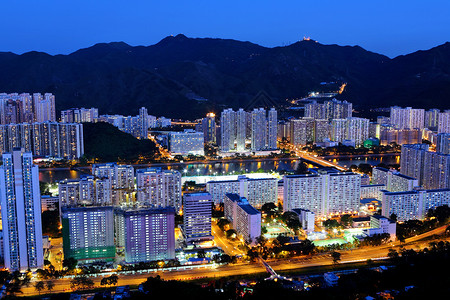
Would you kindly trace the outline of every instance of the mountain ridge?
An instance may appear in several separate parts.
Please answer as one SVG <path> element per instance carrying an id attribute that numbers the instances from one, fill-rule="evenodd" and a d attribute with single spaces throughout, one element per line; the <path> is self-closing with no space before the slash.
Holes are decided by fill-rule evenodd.
<path id="1" fill-rule="evenodd" d="M 286 99 L 301 98 L 310 92 L 321 88 L 321 82 L 335 82 L 348 83 L 344 93 L 337 97 L 353 102 L 356 107 L 378 107 L 396 105 L 447 109 L 450 96 L 450 43 L 392 58 L 354 46 L 326 45 L 310 40 L 299 41 L 289 45 L 269 48 L 246 41 L 214 38 L 190 38 L 180 34 L 167 37 L 155 44 L 146 46 L 131 46 L 123 42 L 99 43 L 87 48 L 83 48 L 66 55 L 53 55 L 35 51 L 19 54 L 0 52 L 0 92 L 53 92 L 56 96 L 58 110 L 81 106 L 98 107 L 101 113 L 137 114 L 139 107 L 146 106 L 151 114 L 185 118 L 199 117 L 209 110 L 217 112 L 226 107 L 240 107 L 251 101 L 255 95 L 264 90 L 280 105 L 286 104 Z M 209 101 L 197 101 L 192 98 L 204 98 Z"/>

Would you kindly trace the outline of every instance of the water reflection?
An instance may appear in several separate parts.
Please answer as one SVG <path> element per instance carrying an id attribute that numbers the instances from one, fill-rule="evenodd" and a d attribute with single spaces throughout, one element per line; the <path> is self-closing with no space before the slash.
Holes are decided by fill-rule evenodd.
<path id="1" fill-rule="evenodd" d="M 255 162 L 256 161 L 229 163 L 194 164 L 184 165 L 180 164 L 162 167 L 162 169 L 177 170 L 182 173 L 183 176 L 212 175 L 235 174 L 239 174 L 249 172 L 257 172 L 258 170 L 267 172 L 278 171 L 292 171 L 297 168 L 298 160 L 270 160 L 266 161 L 263 160 Z M 53 183 L 67 178 L 72 179 L 78 178 L 85 173 L 75 170 L 64 169 L 51 171 L 41 170 L 39 173 L 39 180 L 44 182 Z M 371 157 L 347 159 L 343 160 L 333 159 L 333 162 L 335 162 L 342 166 L 349 166 L 353 164 L 358 165 L 361 163 L 367 163 L 373 165 L 377 165 L 382 162 L 385 164 L 398 164 L 400 160 L 400 156 L 389 156 L 385 157 Z"/>

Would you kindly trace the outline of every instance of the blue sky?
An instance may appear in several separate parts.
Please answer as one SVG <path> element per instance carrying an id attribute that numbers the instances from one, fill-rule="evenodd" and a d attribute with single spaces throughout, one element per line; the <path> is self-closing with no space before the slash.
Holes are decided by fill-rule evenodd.
<path id="1" fill-rule="evenodd" d="M 396 0 L 325 1 L 321 0 L 298 1 L 232 0 L 201 1 L 103 0 L 52 0 L 24 0 L 20 1 L 6 0 L 0 2 L 0 51 L 11 51 L 15 53 L 22 53 L 33 50 L 46 52 L 52 54 L 65 54 L 102 42 L 123 41 L 131 45 L 152 45 L 168 35 L 182 33 L 189 37 L 207 37 L 228 38 L 247 41 L 270 47 L 289 44 L 308 36 L 324 44 L 359 45 L 368 50 L 387 55 L 391 57 L 433 47 L 450 40 L 450 1 L 446 0 L 410 1 Z"/>

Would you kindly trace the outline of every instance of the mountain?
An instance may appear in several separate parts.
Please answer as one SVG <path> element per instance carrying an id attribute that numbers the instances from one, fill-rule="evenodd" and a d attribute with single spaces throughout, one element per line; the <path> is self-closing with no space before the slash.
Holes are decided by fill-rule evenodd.
<path id="1" fill-rule="evenodd" d="M 287 99 L 304 97 L 311 91 L 323 88 L 322 82 L 348 83 L 345 90 L 339 97 L 354 103 L 356 107 L 378 107 L 396 105 L 447 109 L 450 96 L 450 43 L 445 44 L 426 51 L 420 51 L 391 59 L 356 46 L 323 45 L 315 41 L 306 40 L 282 47 L 268 48 L 251 43 L 227 39 L 201 38 L 189 38 L 183 35 L 167 37 L 152 46 L 131 46 L 122 42 L 102 43 L 65 55 L 50 55 L 39 52 L 31 52 L 19 55 L 8 52 L 0 53 L 0 92 L 53 92 L 56 96 L 58 110 L 74 107 L 98 107 L 101 114 L 137 114 L 140 107 L 146 106 L 151 114 L 171 117 L 190 118 L 198 117 L 211 110 L 217 112 L 226 107 L 244 107 L 262 90 L 279 104 L 285 104 Z"/>

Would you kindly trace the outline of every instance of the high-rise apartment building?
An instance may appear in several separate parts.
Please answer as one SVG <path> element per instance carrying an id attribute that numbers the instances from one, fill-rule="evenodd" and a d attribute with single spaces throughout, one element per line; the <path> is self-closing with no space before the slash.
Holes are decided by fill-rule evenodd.
<path id="1" fill-rule="evenodd" d="M 181 209 L 181 173 L 174 170 L 163 170 L 160 168 L 149 168 L 145 169 L 138 169 L 136 173 L 137 197 L 137 201 L 140 206 L 149 207 L 163 207 L 170 206 L 175 208 L 177 212 Z"/>
<path id="2" fill-rule="evenodd" d="M 444 154 L 450 154 L 450 133 L 439 133 L 438 135 L 437 133 L 436 148 L 436 152 Z"/>
<path id="3" fill-rule="evenodd" d="M 336 119 L 344 119 L 352 116 L 352 103 L 345 101 L 341 101 L 334 99 L 320 103 L 315 102 L 309 103 L 305 105 L 305 117 L 309 117 L 315 119 L 325 119 L 329 120 Z"/>
<path id="4" fill-rule="evenodd" d="M 425 122 L 424 127 L 429 129 L 432 130 L 437 130 L 438 126 L 440 109 L 431 109 L 427 111 L 425 111 L 424 124 Z"/>
<path id="5" fill-rule="evenodd" d="M 112 206 L 108 206 L 98 207 L 93 206 L 89 207 L 73 207 L 71 208 L 63 207 L 61 217 L 62 221 L 63 245 L 64 255 L 65 259 L 69 258 L 73 258 L 80 262 L 88 263 L 95 261 L 107 261 L 114 260 L 116 254 L 114 240 L 114 215 Z"/>
<path id="6" fill-rule="evenodd" d="M 201 124 L 202 130 L 204 137 L 204 143 L 210 143 L 215 144 L 216 142 L 216 129 L 215 114 L 213 113 L 208 113 L 205 118 L 202 119 Z"/>
<path id="7" fill-rule="evenodd" d="M 55 98 L 50 92 L 43 95 L 35 92 L 32 96 L 30 94 L 26 93 L 19 94 L 15 93 L 8 94 L 4 93 L 0 93 L 0 124 L 4 125 L 9 124 L 29 123 L 34 122 L 56 121 Z"/>
<path id="8" fill-rule="evenodd" d="M 92 167 L 92 174 L 98 178 L 103 179 L 108 178 L 111 182 L 111 193 L 112 201 L 113 205 L 124 205 L 133 204 L 133 196 L 135 191 L 134 180 L 135 182 L 134 170 L 133 166 L 129 165 L 120 165 L 116 163 L 106 163 L 102 164 L 94 164 Z"/>
<path id="9" fill-rule="evenodd" d="M 305 145 L 309 142 L 313 142 L 314 138 L 314 119 L 309 117 L 298 119 L 294 119 L 289 122 L 291 123 L 290 130 L 290 142 L 295 146 L 301 146 Z"/>
<path id="10" fill-rule="evenodd" d="M 425 109 L 414 109 L 410 107 L 403 108 L 396 106 L 390 108 L 390 124 L 394 126 L 397 129 L 423 129 L 425 124 Z"/>
<path id="11" fill-rule="evenodd" d="M 214 239 L 211 233 L 212 203 L 211 194 L 202 192 L 203 193 L 186 193 L 183 197 L 183 230 L 186 240 L 189 243 Z"/>
<path id="12" fill-rule="evenodd" d="M 115 213 L 115 239 L 118 250 L 124 252 L 126 263 L 134 263 L 164 260 L 175 259 L 175 234 L 174 219 L 175 213 L 174 209 L 170 207 L 165 208 L 130 210 L 117 210 Z"/>
<path id="13" fill-rule="evenodd" d="M 25 152 L 21 149 L 16 148 L 10 153 L 3 153 L 2 158 L 3 164 L 0 168 L 0 198 L 2 219 L 3 237 L 3 248 L 5 268 L 12 270 L 25 271 L 28 269 L 37 269 L 43 267 L 43 254 L 41 212 L 38 166 L 33 164 L 33 155 L 29 152 Z"/>
<path id="14" fill-rule="evenodd" d="M 426 144 L 414 144 L 412 145 L 403 145 L 401 154 L 400 169 L 402 173 L 408 176 L 416 178 L 419 180 L 419 184 L 426 189 L 433 189 L 450 188 L 450 155 L 437 152 L 428 151 L 429 146 Z"/>
<path id="15" fill-rule="evenodd" d="M 143 107 L 139 109 L 139 125 L 138 123 L 139 137 L 141 139 L 147 139 L 148 137 L 148 130 L 149 126 L 148 121 L 148 112 L 146 108 L 144 107 Z"/>
<path id="16" fill-rule="evenodd" d="M 256 207 L 260 207 L 266 203 L 277 203 L 277 196 L 278 182 L 276 178 L 249 178 L 245 176 L 238 176 L 238 180 L 214 181 L 209 181 L 206 185 L 206 191 L 211 194 L 213 202 L 216 204 L 222 203 L 227 193 L 234 193 L 246 198 L 250 204 Z"/>
<path id="17" fill-rule="evenodd" d="M 55 96 L 50 93 L 45 93 L 43 97 L 40 93 L 33 93 L 33 100 L 35 111 L 35 122 L 45 122 L 49 121 L 54 122 L 56 121 Z"/>
<path id="18" fill-rule="evenodd" d="M 414 144 L 422 142 L 422 130 L 418 129 L 396 129 L 391 126 L 381 126 L 380 135 L 380 145 L 388 145 L 392 143 L 395 143 L 399 145 L 408 144 Z"/>
<path id="19" fill-rule="evenodd" d="M 43 122 L 45 123 L 28 123 L 0 125 L 0 151 L 11 152 L 14 147 L 21 147 L 31 152 L 36 156 L 46 156 L 71 159 L 76 159 L 84 155 L 83 124 L 71 123 Z"/>
<path id="20" fill-rule="evenodd" d="M 395 192 L 381 191 L 382 195 L 382 216 L 389 217 L 393 214 L 397 215 L 397 221 L 405 221 L 415 219 L 421 220 L 425 218 L 429 209 L 444 205 L 450 205 L 450 189 L 433 189 L 429 190 L 416 190 L 400 192 Z"/>
<path id="21" fill-rule="evenodd" d="M 288 175 L 283 178 L 284 191 L 283 202 L 283 211 L 289 211 L 296 209 L 306 209 L 311 211 L 319 217 L 325 217 L 332 214 L 353 213 L 359 211 L 361 175 L 353 173 L 340 173 L 320 172 L 322 173 L 299 175 Z"/>
<path id="22" fill-rule="evenodd" d="M 221 138 L 221 149 L 223 152 L 227 152 L 235 150 L 236 130 L 235 112 L 231 109 L 225 109 L 221 114 L 220 124 Z"/>
<path id="23" fill-rule="evenodd" d="M 385 186 L 385 190 L 392 192 L 409 191 L 419 186 L 418 179 L 408 176 L 402 174 L 396 171 L 390 170 L 381 167 L 377 167 L 372 169 L 372 182 L 375 184 L 380 184 Z"/>
<path id="24" fill-rule="evenodd" d="M 267 127 L 266 110 L 262 108 L 255 108 L 251 113 L 251 145 L 253 151 L 258 151 L 266 148 L 267 144 Z"/>
<path id="25" fill-rule="evenodd" d="M 444 112 L 439 113 L 438 118 L 438 133 L 450 133 L 450 110 L 447 110 Z"/>
<path id="26" fill-rule="evenodd" d="M 228 152 L 233 151 L 242 152 L 246 150 L 246 142 L 248 136 L 251 144 L 251 151 L 273 150 L 277 148 L 277 111 L 273 108 L 268 111 L 262 108 L 256 108 L 252 111 L 248 113 L 241 108 L 235 112 L 231 109 L 227 109 L 222 112 L 220 129 L 221 135 L 221 142 L 220 146 L 222 152 Z"/>
<path id="27" fill-rule="evenodd" d="M 314 121 L 314 142 L 317 143 L 322 143 L 329 139 L 329 127 L 328 120 L 326 119 L 317 119 L 315 120 Z"/>
<path id="28" fill-rule="evenodd" d="M 340 143 L 346 139 L 346 134 L 347 120 L 345 119 L 334 119 L 331 121 L 330 128 L 330 140 L 335 142 L 339 142 Z"/>
<path id="29" fill-rule="evenodd" d="M 351 118 L 347 118 L 346 127 L 346 140 L 351 140 L 355 141 L 355 145 L 358 146 L 362 146 L 365 140 L 369 138 L 369 119 L 352 117 Z"/>
<path id="30" fill-rule="evenodd" d="M 61 111 L 61 122 L 66 123 L 78 123 L 91 122 L 95 122 L 98 120 L 99 116 L 98 112 L 98 108 L 90 108 L 88 109 L 84 108 L 73 108 Z"/>
<path id="31" fill-rule="evenodd" d="M 85 205 L 92 205 L 99 206 L 112 204 L 112 193 L 111 180 L 108 178 L 96 178 L 89 176 L 83 176 L 78 179 L 67 179 L 63 180 L 58 183 L 59 196 L 60 204 L 63 206 L 73 207 Z"/>

